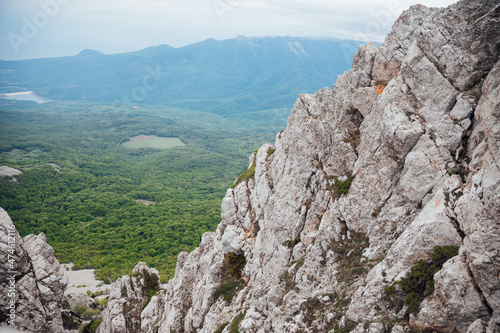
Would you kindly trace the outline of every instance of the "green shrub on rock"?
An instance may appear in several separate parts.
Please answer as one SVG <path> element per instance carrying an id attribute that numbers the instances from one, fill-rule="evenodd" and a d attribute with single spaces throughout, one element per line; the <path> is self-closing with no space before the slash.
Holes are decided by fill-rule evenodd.
<path id="1" fill-rule="evenodd" d="M 230 328 L 229 332 L 232 333 L 238 333 L 239 331 L 238 327 L 243 320 L 246 314 L 246 311 L 237 315 L 232 322 Z"/>
<path id="2" fill-rule="evenodd" d="M 459 246 L 448 245 L 450 246 L 436 246 L 430 254 L 430 260 L 419 260 L 401 280 L 395 282 L 385 288 L 386 295 L 390 298 L 394 305 L 401 306 L 402 304 L 407 305 L 410 311 L 415 314 L 418 313 L 421 302 L 434 291 L 434 276 L 442 267 L 445 262 L 458 254 Z"/>
<path id="3" fill-rule="evenodd" d="M 230 304 L 234 295 L 244 286 L 245 282 L 242 278 L 242 272 L 246 264 L 246 260 L 244 255 L 238 255 L 232 252 L 228 252 L 225 256 L 221 269 L 222 280 L 215 294 L 215 300 L 222 296 L 228 306 Z"/>

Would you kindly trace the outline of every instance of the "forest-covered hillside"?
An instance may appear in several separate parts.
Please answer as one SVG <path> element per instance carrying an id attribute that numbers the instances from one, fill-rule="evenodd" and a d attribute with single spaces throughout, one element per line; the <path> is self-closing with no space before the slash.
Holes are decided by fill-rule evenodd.
<path id="1" fill-rule="evenodd" d="M 265 37 L 260 38 L 240 37 L 221 41 L 211 39 L 179 48 L 161 45 L 130 53 L 106 55 L 86 49 L 76 56 L 16 61 L 0 61 L 0 93 L 33 91 L 40 96 L 54 100 L 82 100 L 121 104 L 129 106 L 150 104 L 184 108 L 215 113 L 226 117 L 264 120 L 285 108 L 282 118 L 286 118 L 298 94 L 310 93 L 327 86 L 331 86 L 336 77 L 350 68 L 353 56 L 361 42 L 328 38 Z"/>
<path id="2" fill-rule="evenodd" d="M 132 110 L 101 104 L 81 102 L 53 102 L 40 105 L 28 102 L 3 101 L 0 110 L 0 164 L 20 169 L 24 173 L 16 177 L 17 183 L 7 176 L 0 181 L 0 206 L 8 211 L 21 235 L 44 232 L 50 245 L 54 247 L 57 259 L 62 262 L 75 262 L 75 268 L 96 268 L 97 278 L 112 280 L 130 271 L 138 261 L 143 261 L 157 268 L 165 279 L 172 277 L 177 255 L 180 251 L 190 251 L 197 245 L 203 232 L 215 229 L 220 220 L 220 204 L 226 190 L 248 163 L 248 156 L 254 147 L 272 138 L 277 129 L 259 123 L 244 129 L 213 114 L 169 108 L 152 107 Z M 146 148 L 140 149 L 125 148 L 121 144 L 138 135 L 149 135 L 178 138 L 187 145 L 163 150 Z"/>

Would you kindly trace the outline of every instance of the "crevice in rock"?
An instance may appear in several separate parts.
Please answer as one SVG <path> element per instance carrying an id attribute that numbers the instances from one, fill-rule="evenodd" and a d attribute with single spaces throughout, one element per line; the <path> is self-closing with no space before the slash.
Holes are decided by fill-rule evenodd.
<path id="1" fill-rule="evenodd" d="M 307 180 L 306 187 L 304 188 L 309 189 L 311 189 L 311 192 L 312 192 L 311 185 L 312 178 L 313 178 L 316 173 L 317 172 L 313 170 L 311 174 L 309 176 Z M 320 162 L 318 162 L 317 168 L 320 168 L 320 163 L 321 165 L 321 169 L 322 167 L 322 163 Z M 313 194 L 313 193 L 310 193 L 312 194 Z M 318 159 L 319 161 L 319 158 Z"/>
<path id="2" fill-rule="evenodd" d="M 469 118 L 471 122 L 471 124 L 462 137 L 461 142 L 457 156 L 452 156 L 452 158 L 458 163 L 462 163 L 464 160 L 467 165 L 470 161 L 469 154 L 468 148 L 469 150 L 469 141 L 474 129 L 476 125 L 475 111 L 475 107 Z"/>
<path id="3" fill-rule="evenodd" d="M 460 90 L 454 83 L 451 79 L 446 76 L 445 72 L 446 70 L 444 66 L 442 65 L 437 61 L 436 61 L 434 57 L 429 55 L 426 51 L 425 48 L 421 47 L 420 41 L 418 41 L 418 46 L 426 58 L 426 59 L 430 61 L 437 70 L 443 78 L 447 80 L 455 90 L 460 91 Z M 439 31 L 437 33 L 446 40 Z M 448 39 L 446 45 L 450 45 Z M 449 113 L 450 108 L 449 110 L 447 110 Z"/>
<path id="4" fill-rule="evenodd" d="M 466 266 L 468 270 L 468 273 L 471 277 L 472 282 L 473 280 L 473 285 L 475 289 L 478 293 L 480 297 L 482 302 L 485 306 L 487 309 L 490 316 L 492 316 L 494 311 L 488 303 L 479 285 L 476 281 L 475 277 L 470 267 L 470 264 L 468 258 L 467 259 L 467 264 Z M 466 258 L 467 256 L 466 252 L 465 254 Z"/>
<path id="5" fill-rule="evenodd" d="M 458 221 L 456 218 L 450 217 L 448 216 L 450 219 L 457 232 L 460 236 L 462 240 L 463 241 L 465 237 L 465 234 L 463 230 L 462 230 Z"/>
<path id="6" fill-rule="evenodd" d="M 359 131 L 359 128 L 364 120 L 364 117 L 359 110 L 355 109 L 353 109 L 351 113 L 351 121 L 358 129 Z"/>

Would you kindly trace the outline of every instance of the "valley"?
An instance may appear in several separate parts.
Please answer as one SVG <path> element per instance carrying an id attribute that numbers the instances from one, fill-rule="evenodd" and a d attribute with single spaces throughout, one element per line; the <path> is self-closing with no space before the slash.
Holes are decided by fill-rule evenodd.
<path id="1" fill-rule="evenodd" d="M 122 146 L 126 148 L 138 149 L 140 148 L 165 149 L 182 146 L 186 145 L 178 138 L 160 137 L 152 136 L 140 135 L 132 138 L 128 141 L 123 143 Z"/>
<path id="2" fill-rule="evenodd" d="M 44 232 L 59 261 L 63 263 L 74 262 L 73 269 L 95 269 L 96 277 L 108 283 L 127 273 L 140 261 L 158 269 L 164 282 L 173 276 L 177 255 L 182 251 L 190 251 L 198 245 L 203 232 L 214 231 L 220 221 L 220 203 L 227 190 L 248 164 L 248 157 L 255 148 L 274 139 L 276 133 L 285 128 L 288 115 L 297 95 L 331 85 L 334 78 L 348 69 L 359 42 L 324 38 L 267 37 L 257 38 L 240 37 L 221 41 L 211 39 L 176 49 L 165 44 L 130 53 L 107 55 L 86 49 L 76 56 L 18 61 L 0 61 L 0 93 L 12 99 L 0 99 L 0 165 L 18 169 L 24 173 L 0 180 L 0 206 L 8 211 L 21 236 Z"/>
<path id="3" fill-rule="evenodd" d="M 173 276 L 177 254 L 181 251 L 189 251 L 198 245 L 202 233 L 215 229 L 220 220 L 220 202 L 227 189 L 246 166 L 248 156 L 255 146 L 273 138 L 277 129 L 262 129 L 262 123 L 244 128 L 215 115 L 208 116 L 201 112 L 153 106 L 135 110 L 88 102 L 51 102 L 38 105 L 34 103 L 3 100 L 1 106 L 0 116 L 3 120 L 0 126 L 0 164 L 23 171 L 20 175 L 7 173 L 0 181 L 0 205 L 8 211 L 22 236 L 44 232 L 58 259 L 61 263 L 74 262 L 73 270 L 95 268 L 96 277 L 107 283 L 128 272 L 141 260 L 158 269 L 165 281 Z"/>

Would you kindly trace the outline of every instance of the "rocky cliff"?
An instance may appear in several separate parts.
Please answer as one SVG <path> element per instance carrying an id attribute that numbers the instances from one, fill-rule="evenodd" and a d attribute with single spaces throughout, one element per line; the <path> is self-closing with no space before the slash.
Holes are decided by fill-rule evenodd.
<path id="1" fill-rule="evenodd" d="M 54 255 L 54 251 L 46 242 L 45 234 L 41 233 L 37 236 L 31 235 L 21 238 L 6 211 L 0 208 L 0 295 L 4 296 L 0 300 L 0 324 L 25 331 L 34 332 L 52 333 L 63 332 L 63 325 L 60 312 L 63 294 L 67 284 L 66 277 L 59 270 L 60 266 Z"/>
<path id="2" fill-rule="evenodd" d="M 500 8 L 498 0 L 468 0 L 443 9 L 414 6 L 401 15 L 379 50 L 372 44 L 360 47 L 354 58 L 352 69 L 338 77 L 333 89 L 322 89 L 314 95 L 300 95 L 291 113 L 286 130 L 278 134 L 274 145 L 266 144 L 250 157 L 249 167 L 227 192 L 222 204 L 222 221 L 215 233 L 205 233 L 197 250 L 179 255 L 175 276 L 163 291 L 153 297 L 141 314 L 141 332 L 320 332 L 353 330 L 357 332 L 407 332 L 411 329 L 447 332 L 499 332 L 500 319 Z M 110 327 L 111 316 L 104 316 L 103 327 Z"/>
<path id="3" fill-rule="evenodd" d="M 153 295 L 158 293 L 160 289 L 159 275 L 157 270 L 150 268 L 143 262 L 137 264 L 130 276 L 126 275 L 114 282 L 111 287 L 111 292 L 107 306 L 102 315 L 103 321 L 99 327 L 97 332 L 114 332 L 118 333 L 123 332 L 141 332 L 141 312 L 148 303 Z"/>

